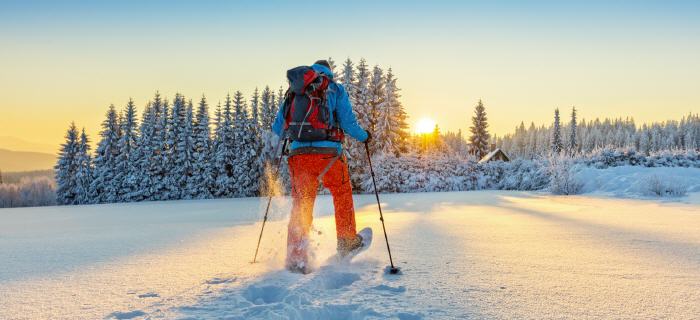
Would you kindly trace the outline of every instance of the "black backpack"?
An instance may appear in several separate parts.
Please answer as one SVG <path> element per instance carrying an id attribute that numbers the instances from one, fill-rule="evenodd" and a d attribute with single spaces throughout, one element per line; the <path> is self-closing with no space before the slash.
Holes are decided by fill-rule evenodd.
<path id="1" fill-rule="evenodd" d="M 342 130 L 334 123 L 330 123 L 331 116 L 326 97 L 326 92 L 332 80 L 327 76 L 307 66 L 300 66 L 287 71 L 287 76 L 289 83 L 289 87 L 285 96 L 284 106 L 285 122 L 285 129 L 290 140 L 307 142 L 316 141 L 342 141 L 344 137 Z"/>

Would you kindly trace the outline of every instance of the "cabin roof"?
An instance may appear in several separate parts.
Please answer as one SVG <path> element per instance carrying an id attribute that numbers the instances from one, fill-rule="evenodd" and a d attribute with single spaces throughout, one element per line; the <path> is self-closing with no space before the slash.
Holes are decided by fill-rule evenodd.
<path id="1" fill-rule="evenodd" d="M 496 149 L 490 152 L 482 158 L 479 162 L 479 163 L 483 163 L 491 161 L 497 156 L 495 155 L 501 154 L 505 160 L 505 161 L 509 161 L 509 157 L 499 148 L 496 148 Z"/>

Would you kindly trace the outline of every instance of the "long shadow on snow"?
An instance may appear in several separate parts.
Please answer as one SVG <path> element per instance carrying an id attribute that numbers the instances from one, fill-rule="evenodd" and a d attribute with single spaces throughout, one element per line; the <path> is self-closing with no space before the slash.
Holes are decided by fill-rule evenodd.
<path id="1" fill-rule="evenodd" d="M 538 197 L 530 192 L 516 191 L 507 191 L 479 190 L 477 191 L 430 192 L 424 193 L 396 193 L 380 194 L 380 199 L 382 203 L 382 209 L 387 212 L 401 212 L 430 213 L 443 206 L 498 206 L 509 202 L 502 197 L 505 195 L 525 199 Z M 359 211 L 369 211 L 376 210 L 376 201 L 373 195 L 355 195 L 355 201 L 356 207 L 362 209 Z"/>
<path id="2" fill-rule="evenodd" d="M 553 221 L 578 228 L 586 231 L 597 239 L 602 239 L 616 241 L 624 247 L 632 246 L 634 249 L 638 248 L 643 249 L 657 256 L 665 257 L 668 261 L 673 262 L 680 260 L 684 260 L 693 264 L 700 266 L 700 246 L 693 243 L 678 241 L 666 238 L 648 233 L 644 233 L 597 223 L 588 222 L 553 214 L 505 204 L 502 208 L 508 209 L 526 215 L 546 220 Z"/>

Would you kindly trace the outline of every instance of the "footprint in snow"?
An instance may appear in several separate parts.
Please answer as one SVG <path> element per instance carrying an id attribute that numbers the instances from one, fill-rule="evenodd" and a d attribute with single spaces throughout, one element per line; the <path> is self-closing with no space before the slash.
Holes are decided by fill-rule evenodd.
<path id="1" fill-rule="evenodd" d="M 400 313 L 398 313 L 397 316 L 399 319 L 400 320 L 422 320 L 423 318 L 424 317 L 418 314 L 417 314 L 402 312 Z"/>
<path id="2" fill-rule="evenodd" d="M 150 293 L 146 293 L 138 295 L 139 298 L 151 298 L 160 297 L 158 293 L 148 292 Z"/>
<path id="3" fill-rule="evenodd" d="M 206 284 L 214 285 L 221 284 L 230 283 L 235 281 L 237 279 L 235 278 L 220 278 L 216 277 L 206 281 Z"/>
<path id="4" fill-rule="evenodd" d="M 142 316 L 146 315 L 146 313 L 140 310 L 133 310 L 135 311 L 123 312 L 114 312 L 110 314 L 105 318 L 108 319 L 119 319 L 117 320 L 131 319 Z"/>
<path id="5" fill-rule="evenodd" d="M 374 290 L 387 292 L 394 293 L 402 293 L 406 291 L 406 289 L 404 286 L 394 287 L 388 286 L 383 284 L 370 288 Z"/>
<path id="6" fill-rule="evenodd" d="M 328 289 L 326 290 L 339 289 L 348 286 L 361 279 L 358 274 L 350 273 L 330 273 L 322 277 L 320 281 L 321 281 L 323 288 Z"/>
<path id="7" fill-rule="evenodd" d="M 288 293 L 288 290 L 282 287 L 274 286 L 250 286 L 243 291 L 242 296 L 247 300 L 252 303 L 256 305 L 269 304 L 281 302 Z"/>

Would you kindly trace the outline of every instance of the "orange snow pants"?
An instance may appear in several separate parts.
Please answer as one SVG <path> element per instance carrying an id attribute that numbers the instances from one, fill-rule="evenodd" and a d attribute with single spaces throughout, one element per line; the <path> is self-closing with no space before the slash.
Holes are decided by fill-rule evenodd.
<path id="1" fill-rule="evenodd" d="M 288 229 L 287 265 L 294 265 L 302 267 L 307 266 L 307 257 L 308 235 L 312 224 L 314 204 L 319 184 L 319 178 L 332 195 L 335 212 L 336 231 L 338 239 L 353 239 L 356 234 L 356 227 L 351 185 L 347 162 L 344 156 L 338 157 L 332 154 L 298 154 L 289 157 L 288 161 L 291 178 L 293 204 Z"/>

